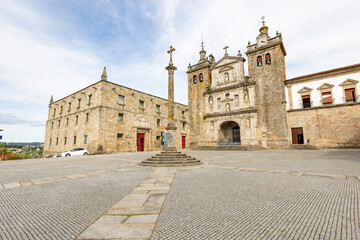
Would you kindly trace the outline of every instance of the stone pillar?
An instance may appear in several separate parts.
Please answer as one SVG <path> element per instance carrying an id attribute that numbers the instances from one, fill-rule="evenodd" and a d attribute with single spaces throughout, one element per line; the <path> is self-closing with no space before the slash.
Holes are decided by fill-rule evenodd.
<path id="1" fill-rule="evenodd" d="M 177 128 L 174 121 L 174 71 L 178 69 L 173 65 L 172 58 L 172 52 L 176 49 L 171 46 L 170 45 L 170 50 L 166 51 L 171 54 L 170 55 L 170 60 L 169 65 L 164 69 L 168 70 L 168 124 L 166 128 L 167 132 L 167 144 L 165 148 L 165 151 L 177 151 L 176 146 L 175 140 L 176 138 L 176 130 Z"/>
<path id="2" fill-rule="evenodd" d="M 292 85 L 290 84 L 285 87 L 287 87 L 288 95 L 289 105 L 289 109 L 293 109 L 293 105 L 292 92 L 292 88 L 291 90 Z"/>

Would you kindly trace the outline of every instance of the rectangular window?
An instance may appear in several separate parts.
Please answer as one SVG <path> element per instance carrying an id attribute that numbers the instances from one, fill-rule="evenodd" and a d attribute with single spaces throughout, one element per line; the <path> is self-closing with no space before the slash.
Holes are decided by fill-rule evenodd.
<path id="1" fill-rule="evenodd" d="M 63 106 L 61 106 L 60 109 L 60 114 L 62 114 L 63 110 Z"/>
<path id="2" fill-rule="evenodd" d="M 74 136 L 74 140 L 73 143 L 75 146 L 76 142 L 76 136 Z"/>
<path id="3" fill-rule="evenodd" d="M 68 111 L 71 111 L 71 103 L 68 103 Z"/>
<path id="4" fill-rule="evenodd" d="M 76 116 L 76 124 L 78 124 L 78 116 Z"/>
<path id="5" fill-rule="evenodd" d="M 84 138 L 84 144 L 87 144 L 87 137 L 89 136 L 85 135 Z"/>
<path id="6" fill-rule="evenodd" d="M 160 105 L 156 105 L 156 112 L 159 113 L 160 113 Z"/>
<path id="7" fill-rule="evenodd" d="M 81 99 L 78 99 L 78 108 L 80 108 L 81 104 Z"/>
<path id="8" fill-rule="evenodd" d="M 56 145 L 58 145 L 58 138 L 56 138 Z"/>
<path id="9" fill-rule="evenodd" d="M 160 127 L 161 120 L 159 119 L 157 119 L 157 127 Z"/>
<path id="10" fill-rule="evenodd" d="M 52 143 L 52 138 L 50 138 L 50 142 L 49 145 L 53 144 Z"/>
<path id="11" fill-rule="evenodd" d="M 118 104 L 123 105 L 124 105 L 124 96 L 120 95 L 118 95 Z"/>
<path id="12" fill-rule="evenodd" d="M 118 118 L 118 122 L 123 122 L 123 120 L 124 114 L 120 114 L 119 112 Z"/>
<path id="13" fill-rule="evenodd" d="M 51 125 L 51 129 L 53 129 L 54 122 L 52 122 Z"/>
<path id="14" fill-rule="evenodd" d="M 351 88 L 349 89 L 345 89 L 345 98 L 347 102 L 354 102 L 356 101 L 355 92 L 355 88 Z"/>
<path id="15" fill-rule="evenodd" d="M 54 108 L 53 116 L 57 115 L 56 114 L 56 108 Z"/>
<path id="16" fill-rule="evenodd" d="M 64 137 L 64 145 L 66 145 L 67 141 L 67 137 Z"/>
<path id="17" fill-rule="evenodd" d="M 123 133 L 117 133 L 117 139 L 123 139 Z"/>
<path id="18" fill-rule="evenodd" d="M 239 104 L 239 95 L 235 95 L 235 106 L 238 106 Z"/>
<path id="19" fill-rule="evenodd" d="M 325 104 L 331 104 L 332 102 L 332 97 L 331 92 L 323 92 L 322 95 L 322 103 Z"/>
<path id="20" fill-rule="evenodd" d="M 58 128 L 60 128 L 60 120 L 58 120 Z"/>
<path id="21" fill-rule="evenodd" d="M 86 122 L 90 121 L 89 120 L 89 113 L 86 113 Z"/>
<path id="22" fill-rule="evenodd" d="M 88 98 L 88 104 L 89 106 L 92 102 L 92 95 L 89 95 Z"/>
<path id="23" fill-rule="evenodd" d="M 139 108 L 143 109 L 144 107 L 144 101 L 140 100 L 139 101 Z"/>
<path id="24" fill-rule="evenodd" d="M 160 140 L 161 137 L 160 136 L 156 136 L 156 140 Z"/>
<path id="25" fill-rule="evenodd" d="M 66 126 L 68 126 L 69 120 L 69 118 L 67 118 L 66 121 Z"/>
<path id="26" fill-rule="evenodd" d="M 217 108 L 220 109 L 221 109 L 221 98 L 217 98 Z"/>
<path id="27" fill-rule="evenodd" d="M 304 108 L 309 108 L 311 107 L 310 96 L 311 95 L 306 95 L 302 96 L 303 109 Z"/>
<path id="28" fill-rule="evenodd" d="M 184 121 L 182 124 L 182 129 L 185 130 L 186 128 L 186 123 Z"/>
<path id="29" fill-rule="evenodd" d="M 185 116 L 185 111 L 183 111 L 181 112 L 183 119 Z"/>

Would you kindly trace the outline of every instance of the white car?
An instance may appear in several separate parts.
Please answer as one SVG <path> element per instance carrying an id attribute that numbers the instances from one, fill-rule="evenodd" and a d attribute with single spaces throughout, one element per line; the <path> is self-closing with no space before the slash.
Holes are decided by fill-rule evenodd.
<path id="1" fill-rule="evenodd" d="M 59 157 L 67 157 L 71 156 L 84 155 L 88 155 L 89 153 L 86 149 L 82 148 L 77 148 L 73 149 L 69 151 L 63 152 L 56 156 Z"/>

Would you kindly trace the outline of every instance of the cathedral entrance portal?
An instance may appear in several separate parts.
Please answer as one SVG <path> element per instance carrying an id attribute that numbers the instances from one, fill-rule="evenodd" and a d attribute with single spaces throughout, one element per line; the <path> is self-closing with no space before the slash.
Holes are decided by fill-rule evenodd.
<path id="1" fill-rule="evenodd" d="M 232 121 L 227 121 L 229 122 L 225 122 L 220 125 L 218 142 L 220 146 L 221 145 L 240 145 L 241 143 L 240 132 L 240 128 L 238 124 L 236 122 Z"/>

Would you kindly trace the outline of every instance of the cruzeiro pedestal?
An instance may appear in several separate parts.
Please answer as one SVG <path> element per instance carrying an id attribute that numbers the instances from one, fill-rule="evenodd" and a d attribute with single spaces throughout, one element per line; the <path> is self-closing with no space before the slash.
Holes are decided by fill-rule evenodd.
<path id="1" fill-rule="evenodd" d="M 164 69 L 168 70 L 168 85 L 169 83 L 168 92 L 168 124 L 166 128 L 167 132 L 167 144 L 164 149 L 164 151 L 159 154 L 141 162 L 140 165 L 147 166 L 162 166 L 166 167 L 173 166 L 182 166 L 197 165 L 202 163 L 198 160 L 180 152 L 176 148 L 176 132 L 177 128 L 174 121 L 174 71 L 178 69 L 173 65 L 172 56 L 172 52 L 176 50 L 170 45 L 170 49 L 166 52 L 170 54 L 170 60 L 169 65 Z"/>

